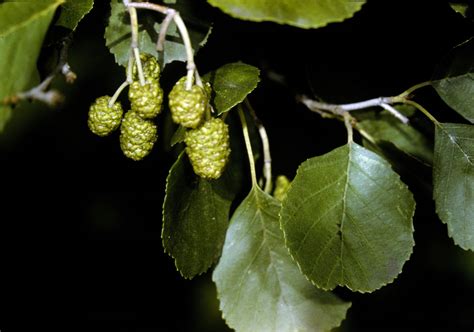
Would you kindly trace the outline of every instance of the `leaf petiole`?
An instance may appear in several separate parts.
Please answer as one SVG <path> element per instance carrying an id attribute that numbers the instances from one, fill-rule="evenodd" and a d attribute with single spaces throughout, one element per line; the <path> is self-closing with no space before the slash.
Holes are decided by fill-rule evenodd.
<path id="1" fill-rule="evenodd" d="M 255 166 L 255 162 L 254 158 L 250 139 L 247 122 L 241 105 L 239 105 L 238 108 L 238 112 L 242 126 L 243 133 L 247 151 L 249 161 L 252 183 L 253 188 L 258 186 Z"/>

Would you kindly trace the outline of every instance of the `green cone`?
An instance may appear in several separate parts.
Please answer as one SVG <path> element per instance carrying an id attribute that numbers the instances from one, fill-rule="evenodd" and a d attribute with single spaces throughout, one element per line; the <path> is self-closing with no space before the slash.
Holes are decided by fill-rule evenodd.
<path id="1" fill-rule="evenodd" d="M 112 107 L 107 107 L 111 96 L 103 96 L 96 99 L 95 101 L 90 107 L 88 115 L 88 126 L 93 133 L 99 136 L 106 136 L 118 128 L 121 122 L 123 114 L 123 110 L 121 105 L 119 102 L 115 102 Z"/>
<path id="2" fill-rule="evenodd" d="M 138 81 L 133 81 L 129 88 L 128 96 L 131 103 L 131 109 L 144 119 L 151 119 L 156 117 L 160 113 L 162 109 L 163 95 L 163 91 L 160 86 L 158 80 L 152 79 L 154 80 L 149 81 L 142 87 Z"/>
<path id="3" fill-rule="evenodd" d="M 125 156 L 137 161 L 142 159 L 150 153 L 157 138 L 157 126 L 151 121 L 143 119 L 135 111 L 127 111 L 121 125 L 120 146 Z"/>
<path id="4" fill-rule="evenodd" d="M 221 176 L 229 159 L 230 151 L 229 135 L 228 126 L 221 119 L 213 118 L 196 129 L 188 130 L 185 135 L 186 152 L 191 162 L 195 173 L 201 177 L 207 179 L 216 179 Z"/>
<path id="5" fill-rule="evenodd" d="M 173 121 L 187 128 L 194 128 L 198 127 L 202 120 L 209 103 L 210 86 L 204 89 L 194 84 L 190 90 L 186 90 L 186 77 L 182 77 L 175 85 L 169 95 L 169 105 Z"/>

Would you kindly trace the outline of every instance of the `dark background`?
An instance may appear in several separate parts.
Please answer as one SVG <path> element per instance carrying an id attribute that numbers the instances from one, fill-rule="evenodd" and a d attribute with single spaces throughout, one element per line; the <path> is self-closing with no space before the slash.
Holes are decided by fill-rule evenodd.
<path id="1" fill-rule="evenodd" d="M 175 270 L 172 259 L 163 253 L 161 242 L 161 210 L 166 174 L 175 157 L 161 140 L 151 155 L 141 162 L 128 161 L 121 153 L 117 134 L 104 138 L 95 137 L 87 128 L 87 113 L 90 103 L 99 96 L 112 93 L 125 77 L 105 46 L 103 35 L 108 13 L 107 2 L 96 1 L 95 9 L 82 22 L 76 32 L 70 52 L 70 64 L 79 76 L 74 86 L 67 86 L 58 78 L 55 85 L 65 91 L 67 99 L 61 110 L 50 110 L 41 105 L 19 107 L 0 139 L 1 187 L 3 192 L 1 245 L 2 281 L 0 292 L 2 331 L 24 330 L 23 326 L 45 327 L 50 329 L 92 331 L 227 331 L 220 319 L 209 274 L 186 282 Z M 316 30 L 305 30 L 269 23 L 254 23 L 235 20 L 199 1 L 216 25 L 207 45 L 198 53 L 197 62 L 202 74 L 229 62 L 242 61 L 262 69 L 262 82 L 250 98 L 268 131 L 272 148 L 274 173 L 292 177 L 300 163 L 310 157 L 328 152 L 346 141 L 345 128 L 337 121 L 323 120 L 294 101 L 295 93 L 306 93 L 336 103 L 349 102 L 385 95 L 394 95 L 417 83 L 429 80 L 436 66 L 451 48 L 472 34 L 472 24 L 457 14 L 443 1 L 420 2 L 370 1 L 349 21 Z M 340 331 L 394 331 L 427 330 L 471 331 L 474 327 L 474 255 L 455 246 L 435 214 L 430 188 L 422 187 L 416 177 L 430 181 L 430 169 L 416 164 L 403 178 L 415 193 L 418 205 L 414 223 L 416 245 L 412 256 L 395 282 L 371 294 L 360 294 L 338 289 L 338 295 L 354 302 Z M 417 93 L 417 98 L 442 121 L 462 121 L 429 88 Z M 162 76 L 179 78 L 184 72 L 184 64 L 173 64 L 166 69 Z M 413 122 L 431 136 L 433 129 L 417 116 Z M 269 79 L 275 74 L 283 75 L 284 84 Z M 162 84 L 168 90 L 173 78 Z"/>

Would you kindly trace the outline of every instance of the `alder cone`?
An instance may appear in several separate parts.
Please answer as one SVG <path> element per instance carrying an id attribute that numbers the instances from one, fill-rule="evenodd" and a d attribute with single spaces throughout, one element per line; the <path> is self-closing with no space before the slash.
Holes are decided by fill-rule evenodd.
<path id="1" fill-rule="evenodd" d="M 285 176 L 283 175 L 279 175 L 276 179 L 276 183 L 273 195 L 277 200 L 282 201 L 286 198 L 286 195 L 290 187 L 291 183 L 289 179 Z"/>
<path id="2" fill-rule="evenodd" d="M 103 96 L 96 99 L 95 101 L 90 107 L 88 115 L 88 126 L 91 131 L 95 134 L 99 136 L 106 136 L 118 128 L 121 122 L 123 114 L 123 110 L 121 105 L 119 102 L 115 102 L 112 107 L 108 106 L 111 96 Z"/>
<path id="3" fill-rule="evenodd" d="M 161 113 L 163 100 L 163 91 L 160 86 L 158 81 L 154 79 L 154 80 L 149 81 L 143 86 L 137 81 L 132 82 L 130 86 L 128 95 L 131 105 L 131 109 L 144 119 L 150 119 L 154 118 Z"/>
<path id="4" fill-rule="evenodd" d="M 203 120 L 204 114 L 207 109 L 209 102 L 209 95 L 207 91 L 210 91 L 210 87 L 204 89 L 194 84 L 190 90 L 186 90 L 186 77 L 182 77 L 174 86 L 169 95 L 169 105 L 173 121 L 187 128 L 195 128 L 199 126 Z"/>
<path id="5" fill-rule="evenodd" d="M 140 58 L 142 65 L 143 73 L 145 77 L 146 80 L 158 80 L 160 76 L 161 70 L 156 58 L 152 55 L 146 53 L 142 53 L 140 54 Z M 135 63 L 132 69 L 132 76 L 134 80 L 138 80 L 139 79 L 138 74 L 138 69 L 136 64 Z"/>
<path id="6" fill-rule="evenodd" d="M 151 121 L 143 119 L 135 111 L 127 111 L 121 125 L 120 146 L 125 156 L 137 161 L 142 159 L 150 153 L 157 138 L 157 126 Z"/>
<path id="7" fill-rule="evenodd" d="M 193 167 L 194 172 L 199 176 L 206 179 L 218 179 L 222 174 L 228 161 L 230 153 L 229 133 L 227 124 L 218 118 L 213 118 L 197 128 L 187 131 L 185 135 L 186 152 Z"/>

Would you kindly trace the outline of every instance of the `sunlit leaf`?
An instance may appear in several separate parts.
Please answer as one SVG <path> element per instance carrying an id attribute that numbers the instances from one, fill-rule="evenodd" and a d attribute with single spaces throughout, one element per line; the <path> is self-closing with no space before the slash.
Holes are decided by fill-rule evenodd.
<path id="1" fill-rule="evenodd" d="M 219 115 L 228 111 L 241 102 L 256 88 L 260 80 L 259 75 L 260 71 L 256 67 L 238 62 L 240 63 L 232 63 L 224 65 L 216 70 L 206 74 L 204 77 L 205 80 L 211 83 L 215 94 L 213 102 L 215 109 Z"/>
<path id="2" fill-rule="evenodd" d="M 44 1 L 12 2 L 8 1 L 0 4 L 0 75 L 1 79 L 0 90 L 0 102 L 9 97 L 34 86 L 38 81 L 38 75 L 36 67 L 36 62 L 40 52 L 44 37 L 56 9 L 64 0 L 45 0 Z M 0 106 L 0 131 L 3 129 L 11 114 L 11 107 Z"/>
<path id="3" fill-rule="evenodd" d="M 235 212 L 228 230 L 222 255 L 213 275 L 213 279 L 217 286 L 220 307 L 227 324 L 238 332 L 279 332 L 294 331 L 309 332 L 328 331 L 341 323 L 350 304 L 342 301 L 332 294 L 316 288 L 303 276 L 289 254 L 284 244 L 283 235 L 279 227 L 278 214 L 280 207 L 279 202 L 255 186 Z"/>
<path id="4" fill-rule="evenodd" d="M 393 281 L 401 271 L 404 264 L 408 259 L 414 245 L 412 220 L 415 204 L 411 193 L 384 159 L 354 143 L 350 143 L 325 155 L 312 158 L 301 164 L 287 194 L 280 215 L 287 246 L 304 274 L 320 288 L 330 290 L 339 285 L 359 292 L 371 292 Z"/>

